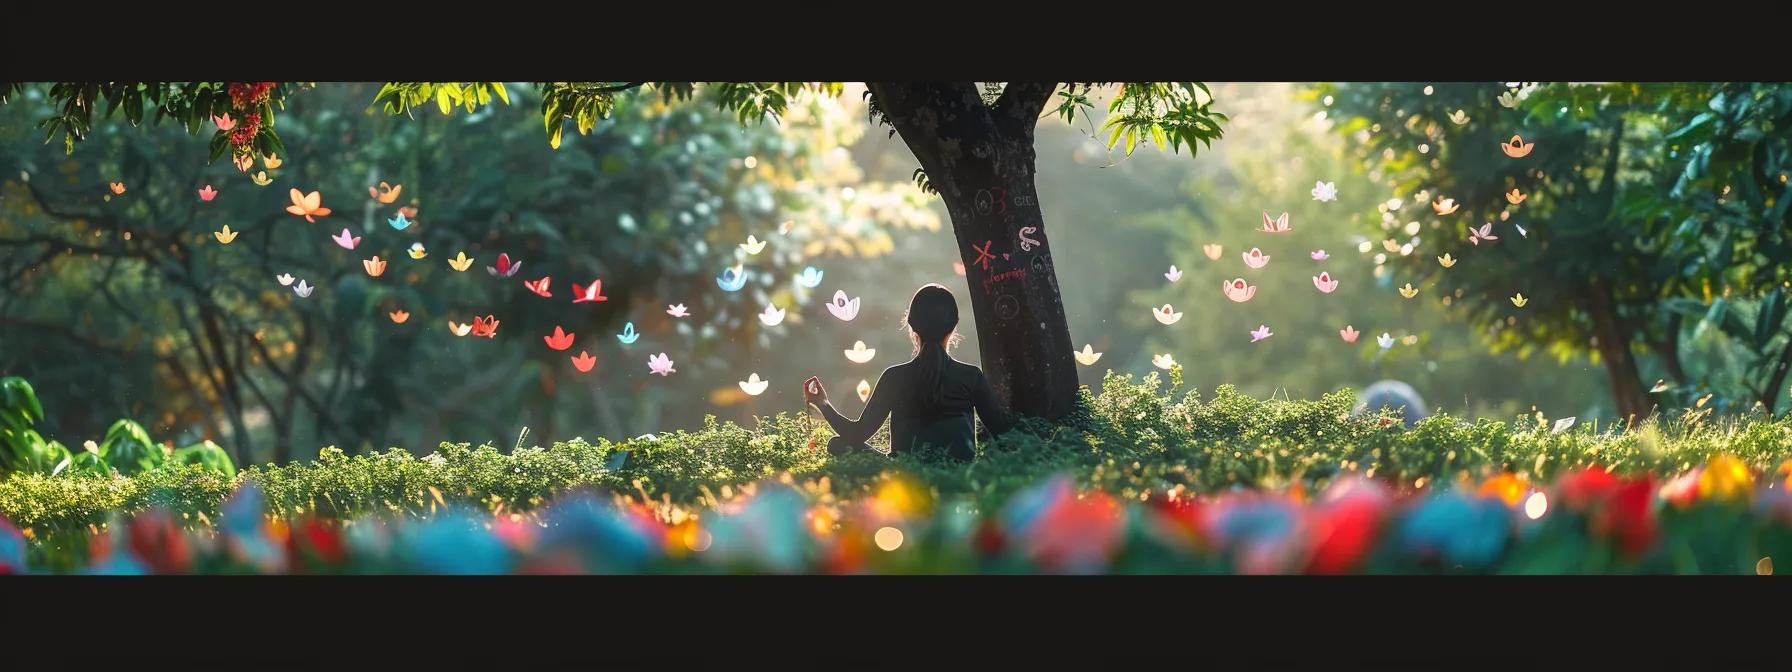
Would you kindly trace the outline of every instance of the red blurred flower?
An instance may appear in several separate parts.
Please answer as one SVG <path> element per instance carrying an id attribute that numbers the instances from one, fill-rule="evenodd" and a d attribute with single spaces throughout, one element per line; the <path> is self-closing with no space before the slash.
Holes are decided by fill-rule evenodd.
<path id="1" fill-rule="evenodd" d="M 864 565 L 869 554 L 868 536 L 863 529 L 853 523 L 847 523 L 835 534 L 829 535 L 827 541 L 831 542 L 824 552 L 823 566 L 825 571 L 832 574 L 851 574 L 860 570 Z"/>
<path id="2" fill-rule="evenodd" d="M 1316 574 L 1345 574 L 1355 567 L 1369 548 L 1380 526 L 1381 516 L 1377 511 L 1363 503 L 1352 503 L 1333 510 L 1317 512 L 1310 520 L 1310 533 L 1314 548 L 1306 571 Z"/>
<path id="3" fill-rule="evenodd" d="M 134 517 L 127 526 L 127 537 L 130 551 L 156 574 L 184 574 L 191 568 L 193 554 L 185 534 L 171 512 L 161 509 L 154 509 Z"/>
<path id="4" fill-rule="evenodd" d="M 1646 477 L 1622 485 L 1615 493 L 1605 509 L 1601 525 L 1614 533 L 1625 551 L 1633 554 L 1641 552 L 1653 544 L 1656 536 L 1656 522 L 1654 512 L 1654 484 L 1651 478 Z"/>
<path id="5" fill-rule="evenodd" d="M 1662 486 L 1660 492 L 1661 498 L 1678 507 L 1687 507 L 1694 503 L 1699 497 L 1699 484 L 1702 474 L 1702 468 L 1697 467 L 1672 479 Z"/>
<path id="6" fill-rule="evenodd" d="M 1618 479 L 1598 466 L 1591 466 L 1583 470 L 1562 478 L 1556 484 L 1559 494 L 1558 498 L 1565 508 L 1584 509 L 1597 502 L 1602 501 L 1620 485 Z"/>
<path id="7" fill-rule="evenodd" d="M 537 527 L 527 522 L 519 520 L 513 520 L 507 516 L 500 516 L 493 524 L 493 532 L 505 545 L 514 550 L 526 552 L 532 549 L 535 540 Z"/>
<path id="8" fill-rule="evenodd" d="M 1173 498 L 1153 494 L 1148 501 L 1150 509 L 1160 515 L 1159 519 L 1168 522 L 1176 531 L 1195 539 L 1200 537 L 1202 514 L 1202 508 L 1198 501 L 1191 497 L 1181 497 Z"/>
<path id="9" fill-rule="evenodd" d="M 304 566 L 303 556 L 308 555 L 328 564 L 338 564 L 346 560 L 346 549 L 339 529 L 314 518 L 308 518 L 297 524 L 293 534 L 288 540 L 289 557 L 294 567 Z"/>
<path id="10" fill-rule="evenodd" d="M 1392 499 L 1389 489 L 1380 482 L 1363 479 L 1338 481 L 1326 494 L 1326 503 L 1312 512 L 1308 519 L 1307 534 L 1313 548 L 1306 572 L 1317 574 L 1340 574 L 1349 572 L 1359 564 L 1372 546 L 1381 529 Z"/>
<path id="11" fill-rule="evenodd" d="M 985 518 L 978 524 L 973 537 L 973 544 L 977 551 L 986 556 L 993 556 L 998 554 L 1002 551 L 1005 544 L 1005 538 L 996 520 L 989 518 Z"/>
<path id="12" fill-rule="evenodd" d="M 1655 510 L 1656 486 L 1654 479 L 1648 475 L 1635 479 L 1618 479 L 1597 466 L 1589 468 L 1564 478 L 1557 483 L 1558 499 L 1566 508 L 1587 513 L 1593 534 L 1614 536 L 1625 553 L 1636 554 L 1645 551 L 1655 542 L 1658 530 Z M 1690 483 L 1697 484 L 1695 475 Z M 1696 495 L 1696 487 L 1690 491 Z"/>
<path id="13" fill-rule="evenodd" d="M 1094 571 L 1104 566 L 1121 540 L 1123 519 L 1120 507 L 1109 495 L 1097 492 L 1080 499 L 1066 501 L 1046 512 L 1027 537 L 1026 548 L 1033 559 L 1049 571 Z"/>

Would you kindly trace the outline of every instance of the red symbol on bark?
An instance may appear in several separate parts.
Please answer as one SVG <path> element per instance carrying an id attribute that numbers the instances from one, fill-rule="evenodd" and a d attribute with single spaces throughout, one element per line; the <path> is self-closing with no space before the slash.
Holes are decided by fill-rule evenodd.
<path id="1" fill-rule="evenodd" d="M 984 271 L 989 271 L 988 263 L 996 257 L 989 251 L 994 241 L 986 241 L 986 244 L 980 248 L 974 245 L 972 246 L 979 256 L 973 263 L 980 265 Z"/>

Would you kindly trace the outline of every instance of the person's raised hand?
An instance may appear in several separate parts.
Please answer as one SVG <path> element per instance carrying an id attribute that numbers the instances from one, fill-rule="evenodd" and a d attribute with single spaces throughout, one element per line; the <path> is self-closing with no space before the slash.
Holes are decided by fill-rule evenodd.
<path id="1" fill-rule="evenodd" d="M 818 377 L 813 376 L 804 381 L 803 386 L 805 402 L 818 408 L 829 401 Z"/>

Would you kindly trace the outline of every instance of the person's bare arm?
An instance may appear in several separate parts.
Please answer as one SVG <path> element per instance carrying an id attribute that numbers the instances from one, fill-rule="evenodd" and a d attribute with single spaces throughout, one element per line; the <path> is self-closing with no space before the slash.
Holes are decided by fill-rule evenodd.
<path id="1" fill-rule="evenodd" d="M 845 441 L 855 444 L 863 443 L 870 438 L 891 414 L 896 396 L 900 393 L 893 384 L 892 373 L 896 367 L 891 367 L 881 375 L 864 411 L 858 419 L 851 419 L 834 409 L 823 390 L 817 395 L 809 395 L 809 402 L 819 410 L 832 429 Z"/>

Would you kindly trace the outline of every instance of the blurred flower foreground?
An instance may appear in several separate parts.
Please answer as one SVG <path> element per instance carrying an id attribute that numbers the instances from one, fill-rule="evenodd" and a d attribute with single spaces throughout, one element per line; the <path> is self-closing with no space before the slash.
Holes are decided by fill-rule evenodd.
<path id="1" fill-rule="evenodd" d="M 862 497 L 837 500 L 823 484 L 794 485 L 789 476 L 726 489 L 713 507 L 650 506 L 622 497 L 572 490 L 528 511 L 510 512 L 500 503 L 478 511 L 450 504 L 432 487 L 428 515 L 368 515 L 340 521 L 311 514 L 271 516 L 263 490 L 251 481 L 236 489 L 219 509 L 220 519 L 193 521 L 157 506 L 94 528 L 75 572 L 94 574 L 610 574 L 655 573 L 904 574 L 909 573 L 1402 574 L 1772 573 L 1773 556 L 1792 552 L 1792 498 L 1786 494 L 1792 461 L 1770 474 L 1755 473 L 1736 457 L 1721 454 L 1674 477 L 1619 476 L 1597 466 L 1565 472 L 1546 485 L 1508 474 L 1433 486 L 1345 474 L 1311 495 L 1298 486 L 1195 496 L 1180 488 L 1123 499 L 1098 490 L 1080 490 L 1068 476 L 1053 477 L 1020 489 L 994 511 L 937 499 L 921 483 L 887 474 Z M 49 573 L 26 560 L 32 533 L 0 520 L 0 574 Z"/>

